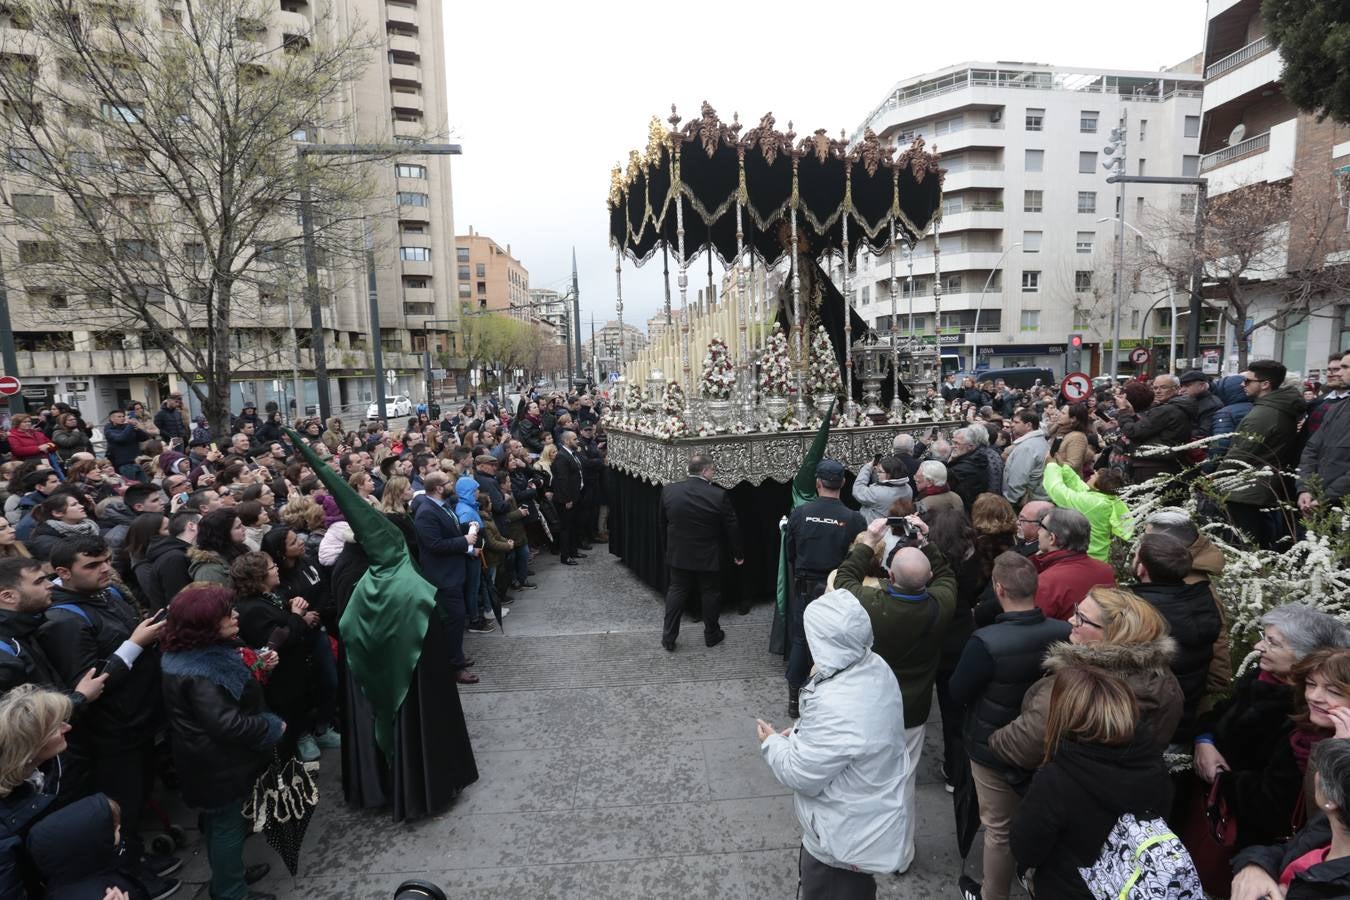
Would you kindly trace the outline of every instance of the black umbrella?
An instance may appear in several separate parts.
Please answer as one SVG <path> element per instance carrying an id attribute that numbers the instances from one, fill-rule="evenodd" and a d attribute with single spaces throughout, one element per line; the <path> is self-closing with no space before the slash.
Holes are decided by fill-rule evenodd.
<path id="1" fill-rule="evenodd" d="M 964 752 L 952 755 L 958 759 L 948 761 L 948 772 L 954 789 L 952 795 L 958 847 L 963 863 L 969 854 L 974 837 L 980 826 L 979 803 L 968 757 Z"/>
<path id="2" fill-rule="evenodd" d="M 251 800 L 245 805 L 244 814 L 253 820 L 253 832 L 263 832 L 266 841 L 280 856 L 292 876 L 297 874 L 299 853 L 303 838 L 318 801 L 318 786 L 308 766 L 295 758 L 290 758 L 283 762 L 274 757 L 273 761 L 255 784 Z"/>

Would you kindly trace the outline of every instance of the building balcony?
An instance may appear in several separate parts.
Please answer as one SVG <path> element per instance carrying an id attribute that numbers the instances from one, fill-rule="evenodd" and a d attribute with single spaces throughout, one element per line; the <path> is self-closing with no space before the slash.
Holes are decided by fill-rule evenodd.
<path id="1" fill-rule="evenodd" d="M 403 233 L 399 235 L 400 245 L 406 247 L 413 247 L 432 248 L 434 245 L 432 236 L 424 233 Z"/>
<path id="2" fill-rule="evenodd" d="M 391 90 L 390 95 L 390 105 L 392 109 L 403 111 L 424 112 L 424 98 L 418 93 L 396 90 Z"/>
<path id="3" fill-rule="evenodd" d="M 421 43 L 418 37 L 399 34 L 389 34 L 388 39 L 388 50 L 408 54 L 421 56 Z"/>
<path id="4" fill-rule="evenodd" d="M 1203 110 L 1209 111 L 1271 85 L 1278 84 L 1281 75 L 1282 59 L 1268 39 L 1263 37 L 1212 64 L 1208 70 L 1215 73 L 1206 80 L 1203 98 Z"/>
<path id="5" fill-rule="evenodd" d="M 987 272 L 996 268 L 1004 252 L 1000 249 L 989 250 L 960 250 L 950 251 L 944 250 L 941 254 L 941 268 L 943 272 L 961 272 L 975 270 Z M 925 255 L 916 254 L 913 259 L 913 276 L 930 276 L 934 274 L 934 258 L 931 254 Z M 906 260 L 900 259 L 898 266 L 898 277 L 903 278 L 908 272 Z"/>
<path id="6" fill-rule="evenodd" d="M 431 219 L 431 207 L 427 205 L 400 204 L 398 208 L 398 218 L 400 222 L 419 223 L 429 223 Z"/>
<path id="7" fill-rule="evenodd" d="M 162 351 L 134 349 L 130 350 L 57 351 L 19 351 L 17 355 L 18 366 L 25 379 L 105 375 L 109 376 L 158 373 L 170 371 L 166 357 Z"/>
<path id="8" fill-rule="evenodd" d="M 397 82 L 413 84 L 420 86 L 422 81 L 421 65 L 415 65 L 395 63 L 390 63 L 390 82 Z"/>
<path id="9" fill-rule="evenodd" d="M 275 10 L 272 14 L 271 24 L 275 30 L 282 34 L 297 35 L 309 35 L 313 29 L 312 24 L 307 16 L 301 13 L 282 10 Z"/>
<path id="10" fill-rule="evenodd" d="M 417 8 L 387 3 L 386 8 L 386 22 L 395 23 L 419 27 L 419 18 Z"/>
<path id="11" fill-rule="evenodd" d="M 426 261 L 401 260 L 401 273 L 406 276 L 423 277 L 430 277 L 434 275 L 434 268 L 433 264 L 430 260 Z"/>
<path id="12" fill-rule="evenodd" d="M 986 229 L 999 230 L 1003 228 L 1005 223 L 1004 208 L 1001 204 L 977 204 L 966 206 L 959 210 L 944 214 L 942 218 L 942 230 L 944 234 L 958 231 L 974 229 Z"/>
<path id="13" fill-rule="evenodd" d="M 950 192 L 975 188 L 1002 189 L 1005 185 L 1005 175 L 1003 163 L 969 163 L 949 171 L 944 180 L 943 191 Z"/>
<path id="14" fill-rule="evenodd" d="M 406 303 L 414 303 L 433 304 L 435 301 L 435 295 L 432 288 L 415 288 L 403 287 L 403 301 Z"/>
<path id="15" fill-rule="evenodd" d="M 1200 165 L 1200 173 L 1209 178 L 1209 194 L 1213 196 L 1258 182 L 1277 182 L 1292 176 L 1297 132 L 1297 119 L 1291 119 L 1272 127 L 1269 131 L 1203 156 Z"/>
<path id="16" fill-rule="evenodd" d="M 419 121 L 407 121 L 400 119 L 393 119 L 392 126 L 393 135 L 397 138 L 404 137 L 422 140 L 425 136 L 425 127 L 423 122 Z"/>

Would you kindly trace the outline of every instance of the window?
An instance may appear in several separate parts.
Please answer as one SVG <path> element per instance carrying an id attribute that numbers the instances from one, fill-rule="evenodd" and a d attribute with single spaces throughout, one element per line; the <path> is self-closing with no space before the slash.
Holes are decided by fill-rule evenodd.
<path id="1" fill-rule="evenodd" d="M 466 300 L 471 297 L 471 285 L 466 281 L 460 281 L 458 285 L 458 294 L 461 299 Z"/>
<path id="2" fill-rule="evenodd" d="M 1024 212 L 1029 213 L 1038 213 L 1042 212 L 1043 204 L 1043 191 L 1039 190 L 1026 190 L 1024 193 Z"/>
<path id="3" fill-rule="evenodd" d="M 1089 231 L 1078 231 L 1076 241 L 1076 252 L 1090 254 L 1094 251 L 1095 232 Z"/>
<path id="4" fill-rule="evenodd" d="M 475 269 L 475 273 L 476 277 L 481 278 L 485 278 L 485 263 L 476 263 Z"/>
<path id="5" fill-rule="evenodd" d="M 1183 155 L 1182 160 L 1182 169 L 1181 173 L 1183 177 L 1194 177 L 1198 176 L 1199 170 L 1199 163 L 1200 157 L 1197 155 Z"/>
<path id="6" fill-rule="evenodd" d="M 1043 172 L 1044 151 L 1028 149 L 1025 153 L 1024 168 L 1026 172 Z"/>
<path id="7" fill-rule="evenodd" d="M 30 308 L 57 309 L 68 309 L 70 304 L 67 295 L 62 292 L 39 288 L 27 292 L 27 297 Z"/>
<path id="8" fill-rule="evenodd" d="M 429 281 L 425 278 L 411 278 L 404 280 L 404 287 L 410 289 L 427 289 L 429 286 Z"/>
<path id="9" fill-rule="evenodd" d="M 1141 176 L 1146 175 L 1146 164 L 1147 160 L 1142 157 L 1138 159 L 1138 169 L 1137 174 Z"/>
<path id="10" fill-rule="evenodd" d="M 1025 116 L 1025 129 L 1028 131 L 1042 131 L 1045 112 L 1045 109 L 1037 109 L 1027 108 Z"/>
<path id="11" fill-rule="evenodd" d="M 466 264 L 462 264 L 457 266 L 457 277 L 461 283 L 467 283 L 470 278 L 470 267 Z"/>
<path id="12" fill-rule="evenodd" d="M 1089 271 L 1080 270 L 1075 272 L 1075 292 L 1089 292 L 1092 288 L 1093 272 Z M 1085 327 L 1076 325 L 1074 327 Z"/>
<path id="13" fill-rule="evenodd" d="M 870 285 L 862 286 L 860 304 L 864 306 L 871 304 L 871 289 Z"/>
<path id="14" fill-rule="evenodd" d="M 456 247 L 456 257 L 458 262 L 463 263 L 468 263 L 470 256 L 470 251 L 468 247 Z"/>
<path id="15" fill-rule="evenodd" d="M 1196 194 L 1192 193 L 1183 193 L 1179 199 L 1179 210 L 1182 215 L 1193 216 L 1196 210 Z"/>
<path id="16" fill-rule="evenodd" d="M 14 194 L 12 198 L 12 204 L 17 217 L 43 218 L 51 216 L 54 212 L 54 197 L 50 195 Z"/>
<path id="17" fill-rule="evenodd" d="M 1098 126 L 1098 111 L 1089 111 L 1085 110 L 1080 113 L 1080 133 L 1096 133 Z"/>
<path id="18" fill-rule="evenodd" d="M 425 193 L 411 192 L 397 192 L 397 199 L 399 204 L 408 206 L 425 207 L 429 206 L 429 195 Z"/>
<path id="19" fill-rule="evenodd" d="M 1092 191 L 1078 191 L 1077 212 L 1081 214 L 1096 214 L 1096 192 Z"/>
<path id="20" fill-rule="evenodd" d="M 944 198 L 943 203 L 943 212 L 944 216 L 957 214 L 963 211 L 963 201 L 962 196 L 957 196 Z"/>
<path id="21" fill-rule="evenodd" d="M 1079 156 L 1078 172 L 1084 174 L 1091 174 L 1095 173 L 1097 157 L 1097 153 L 1093 151 L 1080 151 Z"/>
<path id="22" fill-rule="evenodd" d="M 428 248 L 418 247 L 400 247 L 400 259 L 406 261 L 430 261 L 432 251 Z"/>
<path id="23" fill-rule="evenodd" d="M 197 263 L 204 262 L 206 257 L 205 248 L 204 244 L 199 242 L 188 242 L 183 245 L 184 254 L 189 262 Z"/>
<path id="24" fill-rule="evenodd" d="M 1184 137 L 1191 138 L 1195 138 L 1199 136 L 1201 119 L 1199 116 L 1184 116 Z"/>
<path id="25" fill-rule="evenodd" d="M 1022 310 L 1020 318 L 1020 331 L 1025 332 L 1035 331 L 1039 330 L 1040 324 L 1039 318 L 1040 310 Z"/>
<path id="26" fill-rule="evenodd" d="M 140 122 L 143 114 L 143 109 L 140 105 L 124 103 L 120 104 L 105 101 L 100 105 L 103 118 L 110 121 L 119 121 L 125 124 L 134 124 Z"/>
<path id="27" fill-rule="evenodd" d="M 1147 120 L 1141 118 L 1139 125 L 1139 138 L 1142 142 L 1146 137 L 1147 131 Z"/>
<path id="28" fill-rule="evenodd" d="M 1041 271 L 1028 270 L 1022 272 L 1022 292 L 1027 293 L 1035 293 L 1039 292 Z"/>
<path id="29" fill-rule="evenodd" d="M 1024 231 L 1022 240 L 1024 253 L 1040 253 L 1042 233 L 1041 231 Z"/>
<path id="30" fill-rule="evenodd" d="M 1140 311 L 1136 309 L 1137 310 L 1131 310 L 1130 321 L 1130 328 L 1132 331 L 1138 329 L 1139 325 Z"/>
<path id="31" fill-rule="evenodd" d="M 951 294 L 962 293 L 964 289 L 964 281 L 962 273 L 947 275 L 943 277 L 944 293 Z"/>
<path id="32" fill-rule="evenodd" d="M 409 164 L 396 164 L 396 177 L 405 178 L 426 179 L 426 166 Z"/>
<path id="33" fill-rule="evenodd" d="M 18 241 L 18 248 L 19 263 L 24 264 L 50 262 L 57 261 L 60 257 L 58 245 L 54 242 L 36 241 Z"/>

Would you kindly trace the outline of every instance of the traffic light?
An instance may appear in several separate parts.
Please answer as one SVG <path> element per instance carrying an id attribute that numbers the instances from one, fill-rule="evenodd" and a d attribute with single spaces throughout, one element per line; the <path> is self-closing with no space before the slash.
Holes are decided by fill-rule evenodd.
<path id="1" fill-rule="evenodd" d="M 1078 333 L 1069 334 L 1066 363 L 1066 374 L 1069 373 L 1082 371 L 1081 364 L 1083 341 L 1083 335 Z"/>

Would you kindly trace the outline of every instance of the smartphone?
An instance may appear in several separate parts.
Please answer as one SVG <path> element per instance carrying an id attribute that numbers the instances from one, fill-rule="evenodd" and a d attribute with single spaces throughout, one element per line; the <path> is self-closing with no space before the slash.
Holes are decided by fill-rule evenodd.
<path id="1" fill-rule="evenodd" d="M 166 619 L 169 611 L 167 606 L 162 608 L 152 616 L 151 621 L 152 624 L 158 624 Z"/>
<path id="2" fill-rule="evenodd" d="M 219 452 L 218 444 L 217 442 L 213 442 L 209 445 L 212 452 Z"/>

